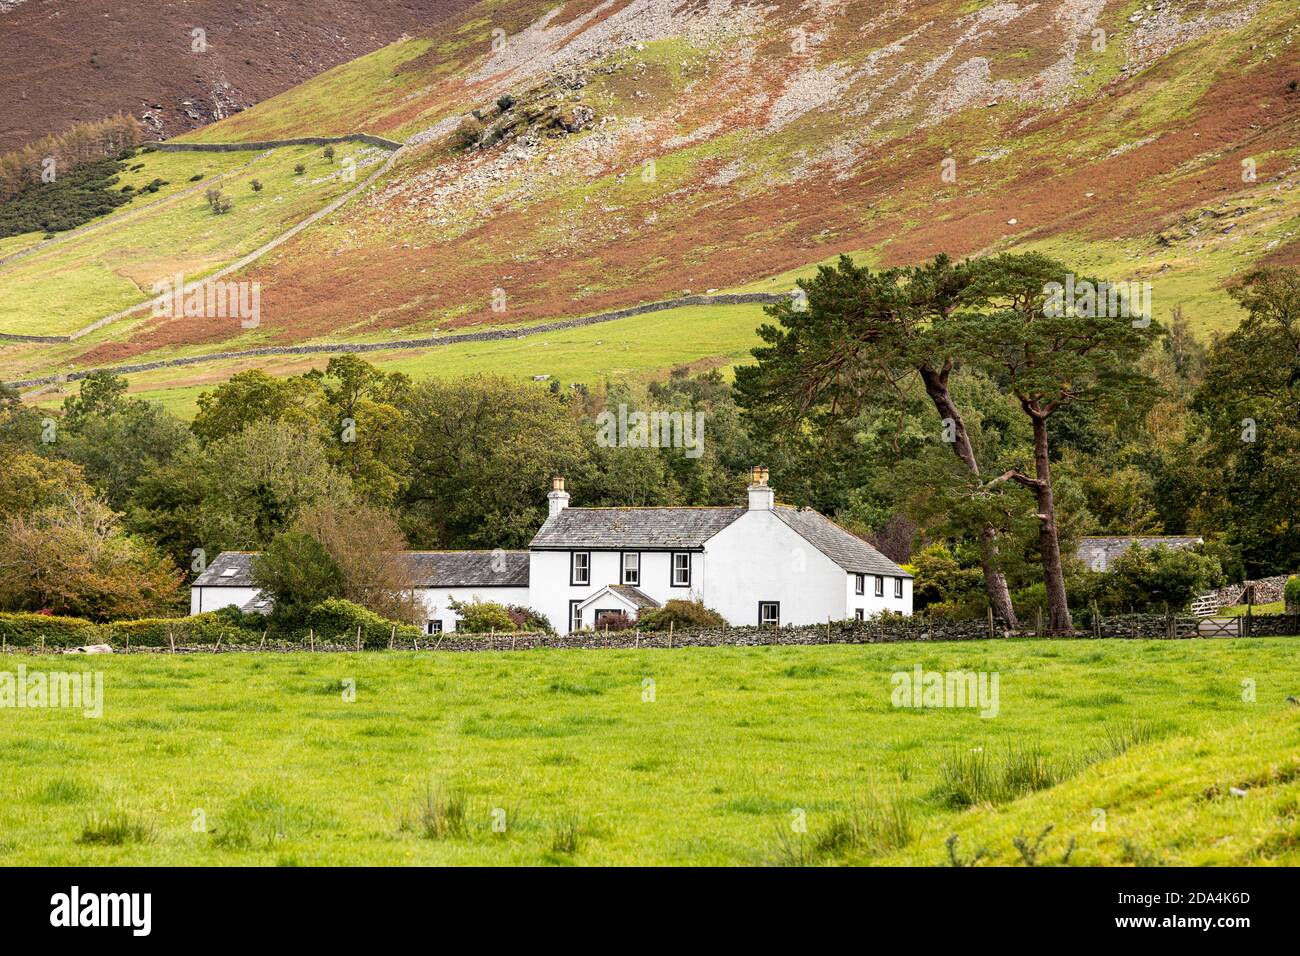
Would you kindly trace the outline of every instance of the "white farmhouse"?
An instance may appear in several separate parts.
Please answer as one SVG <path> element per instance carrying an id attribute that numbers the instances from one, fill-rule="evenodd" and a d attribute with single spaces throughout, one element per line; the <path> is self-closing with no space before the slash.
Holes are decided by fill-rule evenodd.
<path id="1" fill-rule="evenodd" d="M 631 616 L 672 599 L 700 600 L 733 625 L 807 624 L 867 616 L 886 610 L 910 615 L 912 607 L 912 577 L 870 545 L 815 511 L 776 504 L 766 469 L 752 469 L 747 506 L 713 507 L 571 508 L 563 479 L 556 478 L 549 496 L 549 517 L 530 544 L 529 602 L 559 629 L 570 631 L 599 626 L 604 615 L 621 612 Z"/>
<path id="2" fill-rule="evenodd" d="M 912 614 L 912 576 L 867 543 L 814 510 L 777 504 L 765 469 L 753 469 L 746 506 L 613 508 L 570 507 L 562 478 L 556 478 L 548 496 L 549 516 L 525 551 L 406 552 L 410 577 L 426 609 L 426 632 L 453 631 L 458 618 L 449 603 L 478 599 L 535 608 L 561 633 L 599 627 L 606 616 L 621 613 L 631 617 L 673 599 L 699 600 L 733 625 L 789 625 L 868 617 L 882 611 Z M 192 586 L 191 614 L 233 605 L 252 611 L 268 609 L 251 579 L 252 552 L 223 552 Z"/>

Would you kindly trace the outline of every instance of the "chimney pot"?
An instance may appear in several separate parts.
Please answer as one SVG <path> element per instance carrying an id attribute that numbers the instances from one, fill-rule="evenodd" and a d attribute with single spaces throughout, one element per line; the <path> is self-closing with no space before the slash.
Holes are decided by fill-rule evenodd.
<path id="1" fill-rule="evenodd" d="M 768 468 L 756 466 L 751 469 L 751 481 L 748 487 L 748 498 L 749 510 L 773 510 L 775 506 L 775 498 L 773 490 L 768 486 Z"/>
<path id="2" fill-rule="evenodd" d="M 555 516 L 568 507 L 570 496 L 568 492 L 564 490 L 564 478 L 556 475 L 552 480 L 552 489 L 547 495 L 549 516 Z"/>

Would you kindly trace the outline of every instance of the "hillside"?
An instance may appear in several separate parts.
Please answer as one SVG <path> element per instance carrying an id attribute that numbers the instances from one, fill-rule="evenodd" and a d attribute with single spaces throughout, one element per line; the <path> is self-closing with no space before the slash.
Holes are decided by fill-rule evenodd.
<path id="1" fill-rule="evenodd" d="M 174 136 L 243 109 L 334 66 L 381 47 L 410 31 L 426 29 L 469 4 L 470 0 L 369 0 L 364 5 L 330 0 L 249 0 L 232 4 L 210 0 L 136 0 L 128 5 L 100 0 L 14 0 L 0 3 L 0 87 L 3 91 L 0 153 L 49 133 L 124 110 L 138 116 L 154 134 Z M 206 32 L 207 52 L 193 53 L 191 31 L 197 27 Z"/>
<path id="2" fill-rule="evenodd" d="M 1039 4 L 908 0 L 885 7 L 827 0 L 770 4 L 505 0 L 477 6 L 183 138 L 194 142 L 233 142 L 363 131 L 407 143 L 393 169 L 368 192 L 244 270 L 238 277 L 261 284 L 263 323 L 251 332 L 231 322 L 143 317 L 117 323 L 69 346 L 3 346 L 0 375 L 11 380 L 66 370 L 271 346 L 393 339 L 585 315 L 706 290 L 785 290 L 797 275 L 843 251 L 881 264 L 1007 248 L 1038 248 L 1111 278 L 1149 280 L 1158 317 L 1179 308 L 1201 334 L 1237 321 L 1223 283 L 1252 263 L 1300 263 L 1300 72 L 1294 54 L 1300 11 L 1283 1 L 1167 0 L 1147 4 L 1070 0 Z M 754 343 L 749 330 L 717 338 L 714 363 L 727 364 Z M 221 363 L 166 372 L 166 389 L 221 376 Z M 585 359 L 591 375 L 610 367 L 609 358 L 593 350 Z M 274 371 L 303 365 L 302 359 L 258 362 Z M 429 352 L 415 372 L 441 367 L 439 353 Z"/>

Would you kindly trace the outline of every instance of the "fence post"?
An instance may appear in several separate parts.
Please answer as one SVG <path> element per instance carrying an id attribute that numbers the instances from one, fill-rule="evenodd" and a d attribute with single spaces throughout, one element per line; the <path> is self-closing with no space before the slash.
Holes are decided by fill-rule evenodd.
<path id="1" fill-rule="evenodd" d="M 396 624 L 393 624 L 388 645 L 388 649 L 392 650 L 394 645 Z"/>
<path id="2" fill-rule="evenodd" d="M 264 632 L 260 644 L 261 649 L 265 648 L 268 629 L 264 629 Z"/>
<path id="3" fill-rule="evenodd" d="M 1251 636 L 1253 621 L 1251 605 L 1247 604 L 1245 613 L 1241 620 L 1241 626 L 1239 629 L 1241 636 L 1247 637 Z"/>
<path id="4" fill-rule="evenodd" d="M 169 641 L 172 655 L 176 652 L 174 636 L 174 632 L 169 629 Z"/>
<path id="5" fill-rule="evenodd" d="M 988 624 L 989 628 L 989 636 L 991 640 L 996 636 L 995 633 L 993 611 L 991 605 L 987 609 Z"/>
<path id="6" fill-rule="evenodd" d="M 1042 607 L 1038 606 L 1035 610 L 1035 637 L 1042 638 Z"/>
<path id="7" fill-rule="evenodd" d="M 672 648 L 673 644 L 674 625 L 674 621 L 670 619 L 670 627 L 668 645 L 669 648 Z"/>
<path id="8" fill-rule="evenodd" d="M 310 652 L 314 652 L 314 628 L 309 629 L 309 648 Z"/>
<path id="9" fill-rule="evenodd" d="M 358 625 L 357 630 L 357 651 L 360 652 L 362 648 L 361 627 L 362 626 Z"/>

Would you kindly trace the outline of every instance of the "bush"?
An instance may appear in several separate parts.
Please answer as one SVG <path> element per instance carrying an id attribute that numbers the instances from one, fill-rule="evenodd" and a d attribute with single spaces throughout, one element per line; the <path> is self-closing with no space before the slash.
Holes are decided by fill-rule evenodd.
<path id="1" fill-rule="evenodd" d="M 306 168 L 304 164 L 299 163 L 295 165 L 294 170 L 295 174 L 301 175 L 305 172 Z"/>
<path id="2" fill-rule="evenodd" d="M 600 632 L 611 631 L 622 631 L 636 626 L 637 622 L 625 612 L 606 613 L 595 626 L 595 630 Z"/>
<path id="3" fill-rule="evenodd" d="M 450 608 L 461 617 L 456 626 L 457 631 L 469 633 L 508 632 L 519 629 L 507 608 L 499 603 L 478 601 L 468 602 L 451 601 Z"/>
<path id="4" fill-rule="evenodd" d="M 1284 590 L 1284 599 L 1286 607 L 1289 613 L 1300 613 L 1300 576 L 1291 576 L 1287 581 Z"/>
<path id="5" fill-rule="evenodd" d="M 675 629 L 696 628 L 712 628 L 725 626 L 726 621 L 719 613 L 706 607 L 701 601 L 690 601 L 679 599 L 674 599 L 666 602 L 662 607 L 644 610 L 639 614 L 638 623 L 641 629 L 652 631 L 667 631 L 671 624 Z"/>
<path id="6" fill-rule="evenodd" d="M 466 151 L 479 144 L 484 131 L 483 124 L 472 118 L 466 118 L 457 128 L 453 137 L 453 147 L 461 151 Z"/>
<path id="7" fill-rule="evenodd" d="M 234 624 L 223 611 L 210 612 L 183 618 L 162 618 L 119 621 L 103 626 L 104 642 L 123 648 L 129 642 L 133 646 L 168 647 L 173 637 L 177 645 L 254 644 L 260 642 L 266 623 L 261 619 L 251 628 Z"/>
<path id="8" fill-rule="evenodd" d="M 517 630 L 528 632 L 541 632 L 549 634 L 555 633 L 553 626 L 547 617 L 534 609 L 515 605 L 505 605 L 506 612 L 514 623 Z"/>
<path id="9" fill-rule="evenodd" d="M 1195 550 L 1171 549 L 1158 545 L 1150 550 L 1135 544 L 1113 562 L 1106 603 L 1118 610 L 1132 609 L 1139 612 L 1161 612 L 1167 606 L 1170 611 L 1183 609 L 1196 595 L 1224 585 L 1226 578 L 1218 557 Z"/>
<path id="10" fill-rule="evenodd" d="M 251 189 L 255 192 L 260 192 L 263 187 L 259 180 L 253 179 L 250 183 Z"/>
<path id="11" fill-rule="evenodd" d="M 210 208 L 214 214 L 221 215 L 229 212 L 233 205 L 230 199 L 224 195 L 221 189 L 214 187 L 206 190 L 206 199 Z"/>
<path id="12" fill-rule="evenodd" d="M 335 151 L 333 145 L 326 145 L 323 151 L 323 155 L 326 160 L 333 163 L 335 156 Z"/>
<path id="13" fill-rule="evenodd" d="M 396 636 L 406 640 L 419 636 L 420 630 L 414 626 L 388 620 L 361 606 L 343 598 L 333 598 L 321 602 L 311 608 L 306 617 L 306 624 L 321 638 L 347 643 L 355 642 L 359 627 L 363 645 L 366 648 L 386 648 L 396 629 Z"/>

